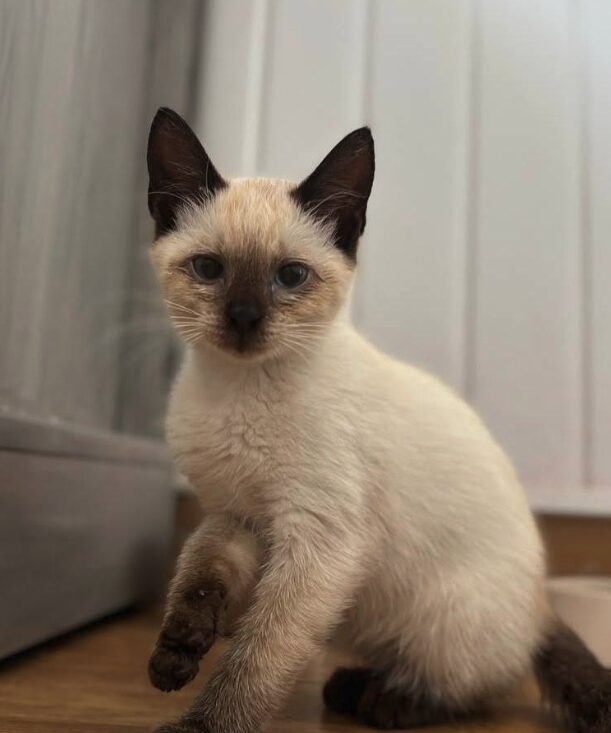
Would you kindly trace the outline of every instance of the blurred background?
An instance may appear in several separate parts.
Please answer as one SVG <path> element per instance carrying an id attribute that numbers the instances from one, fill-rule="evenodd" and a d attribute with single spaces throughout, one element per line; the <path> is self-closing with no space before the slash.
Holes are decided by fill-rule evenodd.
<path id="1" fill-rule="evenodd" d="M 345 133 L 362 124 L 371 124 L 376 141 L 377 169 L 354 304 L 354 321 L 379 347 L 426 367 L 456 387 L 479 410 L 516 463 L 535 507 L 554 528 L 554 557 L 566 560 L 560 569 L 599 572 L 607 568 L 611 482 L 611 1 L 595 0 L 0 0 L 0 543 L 0 584 L 8 588 L 0 618 L 0 656 L 138 598 L 147 566 L 155 576 L 173 532 L 174 488 L 161 442 L 165 397 L 179 355 L 146 261 L 152 230 L 146 206 L 146 140 L 153 113 L 160 104 L 176 109 L 194 126 L 219 170 L 226 176 L 304 177 Z M 32 597 L 33 587 L 48 600 L 44 621 Z"/>

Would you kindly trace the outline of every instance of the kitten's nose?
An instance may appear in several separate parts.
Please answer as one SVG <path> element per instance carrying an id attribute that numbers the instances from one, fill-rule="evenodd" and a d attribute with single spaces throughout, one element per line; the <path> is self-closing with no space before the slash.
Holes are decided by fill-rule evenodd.
<path id="1" fill-rule="evenodd" d="M 263 315 L 263 309 L 261 305 L 255 301 L 236 301 L 228 305 L 227 314 L 230 326 L 239 333 L 243 334 L 253 330 L 258 326 L 262 319 Z"/>

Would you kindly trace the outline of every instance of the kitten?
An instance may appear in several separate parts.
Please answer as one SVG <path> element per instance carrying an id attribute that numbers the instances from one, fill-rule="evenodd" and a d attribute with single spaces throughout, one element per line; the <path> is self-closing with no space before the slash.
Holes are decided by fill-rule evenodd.
<path id="1" fill-rule="evenodd" d="M 571 731 L 611 732 L 611 679 L 580 641 L 551 615 L 544 594 L 544 560 L 540 537 L 511 464 L 470 407 L 433 377 L 381 354 L 354 331 L 348 320 L 348 305 L 374 172 L 374 148 L 370 131 L 363 127 L 344 138 L 303 183 L 260 179 L 223 180 L 188 125 L 176 113 L 162 108 L 153 121 L 149 142 L 149 206 L 157 228 L 152 257 L 169 310 L 189 347 L 171 398 L 167 423 L 168 440 L 179 469 L 187 476 L 205 508 L 205 521 L 184 547 L 169 593 L 162 630 L 148 667 L 153 684 L 163 690 L 177 689 L 196 676 L 199 660 L 220 634 L 234 634 L 209 682 L 180 721 L 159 727 L 158 733 L 255 733 L 277 711 L 300 672 L 328 638 L 347 645 L 363 661 L 360 668 L 337 670 L 322 693 L 329 708 L 381 728 L 423 726 L 456 719 L 482 709 L 533 668 L 549 698 L 559 704 Z"/>

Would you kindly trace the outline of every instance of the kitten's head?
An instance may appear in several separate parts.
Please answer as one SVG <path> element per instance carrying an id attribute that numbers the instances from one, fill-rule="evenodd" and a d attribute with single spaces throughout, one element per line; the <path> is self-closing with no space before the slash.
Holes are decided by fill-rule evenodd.
<path id="1" fill-rule="evenodd" d="M 344 138 L 300 185 L 277 179 L 222 179 L 193 132 L 180 116 L 168 109 L 160 109 L 153 121 L 148 146 L 149 189 L 148 204 L 157 229 L 151 256 L 173 319 L 187 342 L 215 348 L 239 358 L 261 357 L 303 350 L 334 320 L 349 294 L 355 264 L 358 239 L 364 230 L 366 209 L 374 174 L 374 146 L 369 128 L 360 128 Z"/>

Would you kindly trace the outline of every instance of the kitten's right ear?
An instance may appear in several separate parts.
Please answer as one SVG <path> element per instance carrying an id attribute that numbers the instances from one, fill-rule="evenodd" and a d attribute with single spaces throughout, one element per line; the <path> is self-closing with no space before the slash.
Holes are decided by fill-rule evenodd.
<path id="1" fill-rule="evenodd" d="M 177 213 L 180 207 L 194 201 L 202 201 L 227 185 L 214 166 L 195 134 L 179 114 L 167 108 L 160 108 L 154 118 L 149 133 L 147 157 L 149 176 L 148 207 L 156 225 L 156 237 L 175 229 Z"/>

